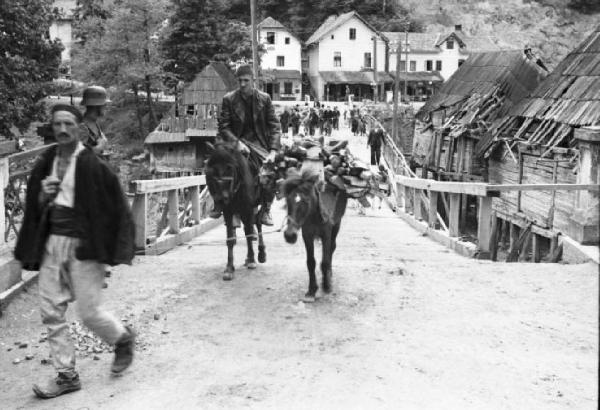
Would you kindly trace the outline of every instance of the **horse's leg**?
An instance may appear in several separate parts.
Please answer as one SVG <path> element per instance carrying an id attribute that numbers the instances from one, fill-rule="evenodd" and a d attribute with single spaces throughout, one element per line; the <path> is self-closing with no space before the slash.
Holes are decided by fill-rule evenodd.
<path id="1" fill-rule="evenodd" d="M 249 269 L 256 269 L 256 263 L 255 259 L 253 246 L 254 236 L 253 221 L 252 214 L 243 218 L 244 231 L 246 236 L 247 248 L 247 254 L 245 262 L 245 266 Z"/>
<path id="2" fill-rule="evenodd" d="M 322 259 L 321 263 L 322 283 L 322 288 L 325 293 L 331 293 L 331 265 L 333 249 L 333 230 L 331 225 L 323 227 L 323 234 L 321 239 L 322 243 Z"/>
<path id="3" fill-rule="evenodd" d="M 224 216 L 226 227 L 226 233 L 227 237 L 226 242 L 228 250 L 228 254 L 227 263 L 223 276 L 223 280 L 229 281 L 233 279 L 235 270 L 234 263 L 233 249 L 236 243 L 235 232 L 235 228 L 233 227 L 232 220 L 233 215 L 229 212 L 224 212 Z"/>
<path id="4" fill-rule="evenodd" d="M 262 230 L 262 225 L 259 220 L 258 222 L 257 220 L 256 225 L 258 236 L 258 262 L 261 263 L 265 263 L 267 259 L 266 248 L 264 241 Z"/>
<path id="5" fill-rule="evenodd" d="M 304 302 L 314 302 L 316 293 L 318 289 L 315 272 L 316 263 L 314 255 L 314 232 L 304 229 L 302 229 L 302 233 L 303 241 L 305 246 L 306 254 L 306 260 L 309 276 L 309 284 L 308 291 L 305 295 Z"/>

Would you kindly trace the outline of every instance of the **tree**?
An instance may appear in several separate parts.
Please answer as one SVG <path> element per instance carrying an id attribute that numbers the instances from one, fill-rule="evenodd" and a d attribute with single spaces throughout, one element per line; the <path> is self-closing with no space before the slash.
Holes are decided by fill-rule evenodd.
<path id="1" fill-rule="evenodd" d="M 76 38 L 82 45 L 86 42 L 88 37 L 94 37 L 101 36 L 104 31 L 104 21 L 110 17 L 110 8 L 112 4 L 112 0 L 103 1 L 105 0 L 77 0 L 73 15 L 74 19 L 73 30 L 73 37 Z"/>
<path id="2" fill-rule="evenodd" d="M 45 84 L 57 75 L 60 62 L 60 55 L 63 48 L 59 41 L 50 41 L 48 31 L 53 17 L 50 0 L 3 0 L 0 10 L 0 96 L 0 134 L 11 135 L 10 128 L 14 126 L 21 130 L 27 128 L 32 121 L 43 119 L 45 114 L 44 105 L 40 102 L 45 95 Z"/>
<path id="3" fill-rule="evenodd" d="M 88 38 L 85 43 L 74 48 L 73 63 L 73 73 L 76 78 L 89 82 L 115 87 L 120 95 L 124 96 L 129 92 L 133 92 L 140 135 L 145 135 L 142 119 L 142 104 L 145 104 L 150 117 L 149 129 L 153 129 L 158 124 L 151 91 L 161 87 L 163 76 L 162 66 L 163 62 L 158 52 L 158 41 L 166 16 L 166 2 L 162 0 L 121 0 L 109 9 L 109 16 L 103 23 L 103 29 Z M 145 93 L 145 102 L 140 97 L 139 92 Z"/>

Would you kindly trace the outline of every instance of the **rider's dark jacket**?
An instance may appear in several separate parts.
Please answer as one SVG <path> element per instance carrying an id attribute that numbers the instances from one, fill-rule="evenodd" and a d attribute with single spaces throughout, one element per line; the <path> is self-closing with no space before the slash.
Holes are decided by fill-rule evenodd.
<path id="1" fill-rule="evenodd" d="M 269 95 L 254 89 L 253 94 L 246 99 L 242 95 L 239 89 L 227 94 L 223 97 L 221 111 L 219 119 L 219 138 L 226 143 L 232 144 L 241 138 L 245 139 L 248 135 L 248 127 L 252 128 L 252 135 L 255 141 L 250 141 L 258 144 L 267 150 L 280 150 L 280 125 L 273 108 Z M 250 111 L 252 114 L 252 118 L 247 118 Z"/>

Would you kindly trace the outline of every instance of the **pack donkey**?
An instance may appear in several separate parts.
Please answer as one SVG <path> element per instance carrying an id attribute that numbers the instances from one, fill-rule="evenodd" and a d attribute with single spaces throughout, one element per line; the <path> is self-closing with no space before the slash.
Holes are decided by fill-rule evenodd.
<path id="1" fill-rule="evenodd" d="M 322 290 L 326 293 L 331 293 L 332 267 L 332 257 L 336 247 L 336 239 L 339 232 L 342 218 L 345 212 L 347 201 L 346 193 L 332 185 L 321 182 L 318 175 L 310 171 L 306 171 L 299 175 L 292 175 L 285 180 L 281 187 L 281 192 L 286 199 L 287 209 L 287 225 L 283 235 L 287 242 L 292 244 L 297 241 L 298 231 L 301 229 L 306 252 L 306 259 L 309 276 L 309 286 L 304 298 L 304 302 L 314 302 L 316 293 L 318 289 L 315 272 L 316 263 L 314 255 L 314 242 L 316 238 L 320 238 L 322 243 L 322 259 L 321 263 L 322 283 Z"/>

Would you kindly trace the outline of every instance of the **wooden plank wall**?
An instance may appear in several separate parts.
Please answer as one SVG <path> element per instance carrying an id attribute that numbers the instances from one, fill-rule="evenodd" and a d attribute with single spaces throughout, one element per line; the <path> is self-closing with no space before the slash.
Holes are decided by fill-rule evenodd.
<path id="1" fill-rule="evenodd" d="M 153 158 L 155 162 L 154 167 L 159 167 L 176 168 L 182 171 L 189 171 L 197 168 L 196 147 L 194 143 L 179 143 L 175 144 L 153 144 L 151 149 L 152 149 Z"/>
<path id="2" fill-rule="evenodd" d="M 547 228 L 553 228 L 565 232 L 569 224 L 569 217 L 573 214 L 576 195 L 576 191 L 557 191 L 553 193 L 549 191 L 524 191 L 520 192 L 501 192 L 500 198 L 495 198 L 493 205 L 494 209 L 509 215 L 517 213 L 520 195 L 521 212 L 540 227 Z M 520 167 L 507 152 L 504 146 L 491 156 L 489 162 L 489 183 L 494 184 L 525 184 L 562 183 L 573 184 L 577 183 L 574 167 L 567 162 L 539 161 L 539 156 L 523 154 L 521 158 L 522 164 L 522 177 L 519 181 Z M 554 203 L 554 212 L 550 211 Z M 519 157 L 515 152 L 515 156 L 519 161 Z"/>

